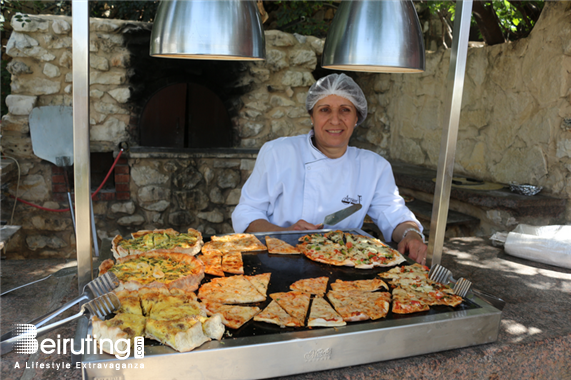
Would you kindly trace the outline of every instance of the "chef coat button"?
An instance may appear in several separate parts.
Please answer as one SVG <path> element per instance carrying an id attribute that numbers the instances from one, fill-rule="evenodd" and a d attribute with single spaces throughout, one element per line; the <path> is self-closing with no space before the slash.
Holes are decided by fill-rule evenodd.
<path id="1" fill-rule="evenodd" d="M 308 166 L 307 169 L 310 170 L 311 170 L 311 166 Z"/>

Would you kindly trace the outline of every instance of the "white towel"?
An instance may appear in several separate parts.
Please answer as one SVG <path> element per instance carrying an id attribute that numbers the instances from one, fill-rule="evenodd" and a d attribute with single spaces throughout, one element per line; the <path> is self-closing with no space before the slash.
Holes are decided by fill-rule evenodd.
<path id="1" fill-rule="evenodd" d="M 571 225 L 530 226 L 530 225 L 521 224 L 508 234 L 504 248 L 506 253 L 518 257 L 547 264 L 571 269 Z"/>

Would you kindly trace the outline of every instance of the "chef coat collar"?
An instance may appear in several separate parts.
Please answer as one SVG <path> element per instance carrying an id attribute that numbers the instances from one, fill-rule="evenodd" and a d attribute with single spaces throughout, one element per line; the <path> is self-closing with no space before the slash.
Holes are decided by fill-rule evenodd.
<path id="1" fill-rule="evenodd" d="M 336 161 L 344 159 L 348 154 L 349 149 L 348 145 L 347 148 L 345 152 L 341 157 L 334 159 L 328 157 L 316 147 L 313 143 L 312 138 L 315 134 L 314 129 L 310 130 L 307 136 L 307 143 L 310 149 L 309 149 L 316 161 L 317 160 L 321 160 L 325 159 L 333 161 Z"/>

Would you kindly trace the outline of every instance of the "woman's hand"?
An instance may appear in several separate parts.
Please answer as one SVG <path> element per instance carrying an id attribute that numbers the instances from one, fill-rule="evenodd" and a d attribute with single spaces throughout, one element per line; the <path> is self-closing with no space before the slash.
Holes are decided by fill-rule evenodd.
<path id="1" fill-rule="evenodd" d="M 301 219 L 291 226 L 286 228 L 286 230 L 294 230 L 298 231 L 305 230 L 314 230 L 321 229 L 323 228 L 323 224 L 315 225 L 308 222 L 302 219 Z"/>
<path id="2" fill-rule="evenodd" d="M 260 232 L 285 231 L 291 231 L 295 230 L 299 231 L 304 230 L 314 230 L 323 228 L 323 224 L 315 225 L 305 221 L 306 220 L 299 220 L 291 226 L 287 227 L 280 227 L 273 224 L 266 220 L 262 219 L 259 219 L 252 222 L 248 227 L 245 232 L 249 233 Z"/>
<path id="3" fill-rule="evenodd" d="M 398 251 L 402 254 L 408 253 L 409 257 L 422 265 L 426 265 L 427 246 L 423 242 L 422 238 L 416 231 L 410 231 L 402 238 L 405 231 L 410 228 L 418 229 L 418 225 L 413 222 L 405 222 L 400 224 L 394 229 L 392 237 L 394 241 L 398 242 Z"/>
<path id="4" fill-rule="evenodd" d="M 408 253 L 409 257 L 422 265 L 426 265 L 427 246 L 423 242 L 420 236 L 414 232 L 410 231 L 412 232 L 407 233 L 404 239 L 401 240 L 398 245 L 398 251 L 402 254 Z"/>

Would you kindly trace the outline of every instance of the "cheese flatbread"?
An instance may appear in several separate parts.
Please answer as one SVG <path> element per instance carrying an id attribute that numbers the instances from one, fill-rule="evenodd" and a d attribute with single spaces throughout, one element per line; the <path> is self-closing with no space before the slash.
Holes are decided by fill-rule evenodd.
<path id="1" fill-rule="evenodd" d="M 267 250 L 266 246 L 262 244 L 256 236 L 252 234 L 242 233 L 235 234 L 231 234 L 219 236 L 211 236 L 211 242 L 213 246 L 217 247 L 217 249 L 223 252 L 234 251 L 239 251 L 243 252 L 250 251 L 258 251 Z"/>
<path id="2" fill-rule="evenodd" d="M 254 303 L 263 301 L 267 298 L 259 292 L 244 276 L 230 276 L 232 277 L 214 278 L 211 282 L 203 284 L 199 289 L 198 296 L 202 301 L 206 300 L 226 304 L 233 304 Z"/>
<path id="3" fill-rule="evenodd" d="M 389 288 L 385 282 L 380 279 L 363 280 L 347 281 L 338 280 L 330 285 L 333 291 L 337 291 L 360 290 L 358 291 L 372 292 L 377 290 L 382 287 L 389 291 Z"/>
<path id="4" fill-rule="evenodd" d="M 333 308 L 330 304 L 321 297 L 315 297 L 312 302 L 310 313 L 308 321 L 308 326 L 313 327 L 319 326 L 324 327 L 343 326 L 347 324 L 343 319 Z"/>
<path id="5" fill-rule="evenodd" d="M 257 275 L 249 276 L 244 276 L 247 280 L 251 282 L 258 292 L 265 297 L 267 295 L 267 291 L 269 284 L 271 273 L 266 273 Z"/>
<path id="6" fill-rule="evenodd" d="M 238 329 L 260 312 L 261 309 L 257 307 L 230 305 L 225 305 L 220 303 L 205 301 L 203 304 L 209 316 L 216 314 L 220 315 L 222 319 L 222 323 L 226 326 L 233 329 Z"/>
<path id="7" fill-rule="evenodd" d="M 268 306 L 261 312 L 254 317 L 254 321 L 258 321 L 270 323 L 278 325 L 283 328 L 284 327 L 299 327 L 303 326 L 303 323 L 289 315 L 275 300 L 272 300 Z"/>
<path id="8" fill-rule="evenodd" d="M 198 257 L 202 261 L 204 265 L 204 270 L 206 274 L 223 277 L 225 276 L 224 272 L 222 269 L 222 253 L 217 254 L 207 254 L 209 255 L 204 254 Z"/>
<path id="9" fill-rule="evenodd" d="M 243 274 L 244 272 L 243 264 L 242 255 L 240 251 L 229 251 L 231 252 L 226 252 L 222 258 L 222 263 L 221 265 L 224 272 L 235 274 Z"/>
<path id="10" fill-rule="evenodd" d="M 276 254 L 300 254 L 301 252 L 295 247 L 279 239 L 268 236 L 266 235 L 265 240 L 269 253 Z"/>
<path id="11" fill-rule="evenodd" d="M 324 276 L 322 277 L 306 279 L 299 280 L 290 285 L 290 289 L 316 295 L 323 296 L 326 292 L 329 278 Z"/>
<path id="12" fill-rule="evenodd" d="M 200 232 L 191 228 L 185 233 L 180 233 L 170 228 L 169 229 L 147 230 L 139 231 L 132 234 L 133 239 L 123 239 L 119 234 L 112 240 L 112 251 L 116 259 L 126 256 L 149 252 L 175 252 L 194 255 L 200 252 L 203 242 L 202 236 Z"/>
<path id="13" fill-rule="evenodd" d="M 297 291 L 293 291 L 289 292 L 283 292 L 270 294 L 270 297 L 278 303 L 287 313 L 300 322 L 301 326 L 303 326 L 305 322 L 305 318 L 309 307 L 310 300 L 310 296 L 309 294 Z"/>

